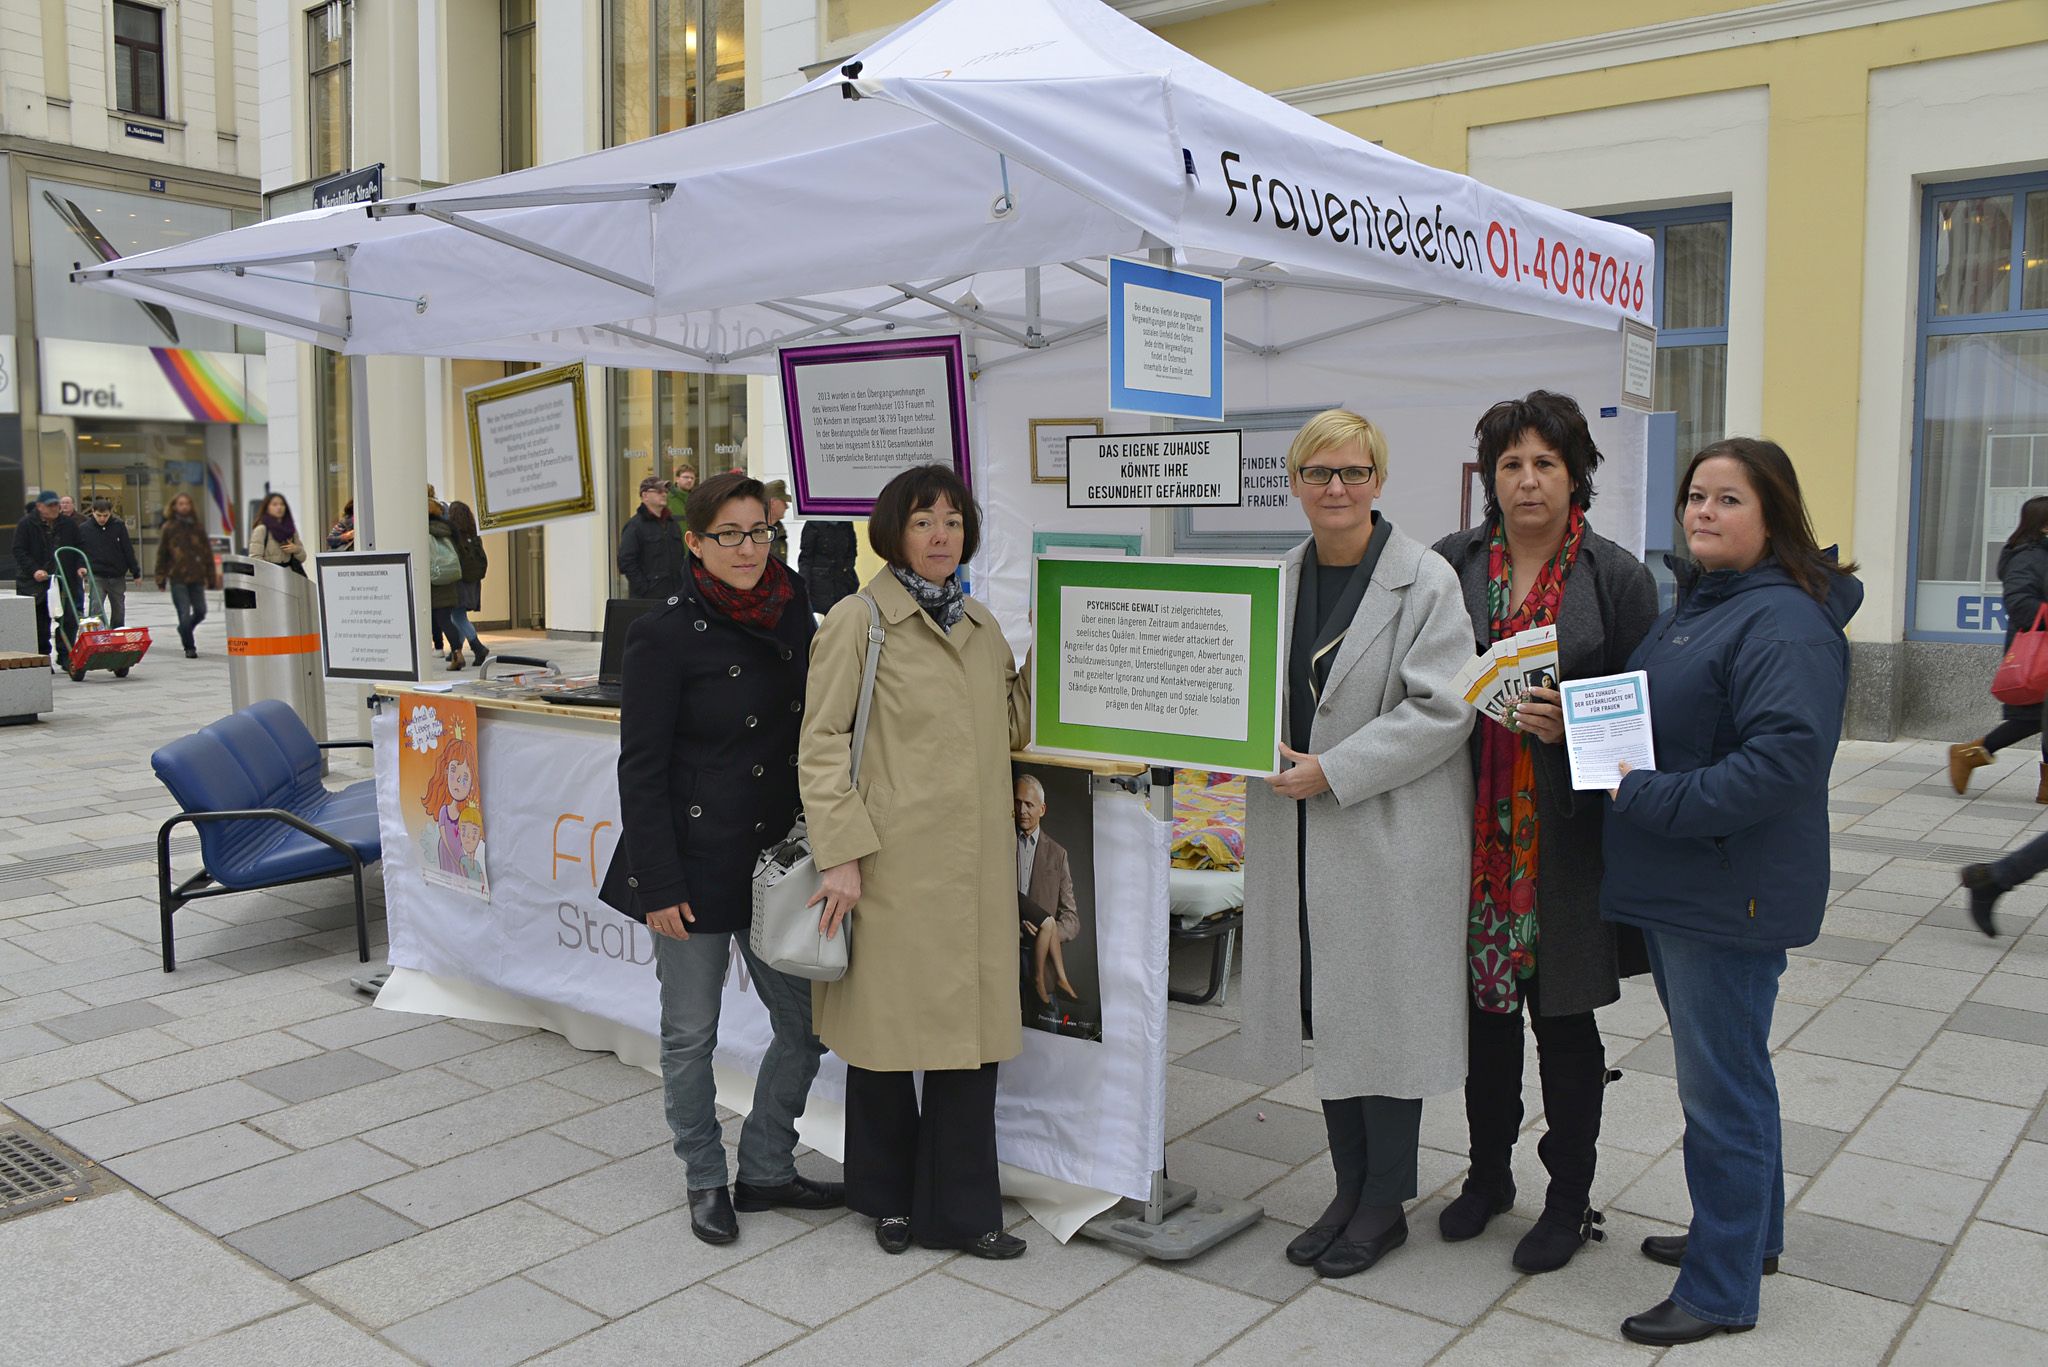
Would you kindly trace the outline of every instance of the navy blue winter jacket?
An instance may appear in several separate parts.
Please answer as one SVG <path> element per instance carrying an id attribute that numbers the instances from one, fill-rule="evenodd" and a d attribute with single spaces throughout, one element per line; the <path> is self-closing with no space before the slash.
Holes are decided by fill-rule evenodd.
<path id="1" fill-rule="evenodd" d="M 1746 571 L 1700 572 L 1690 564 L 1672 563 L 1681 580 L 1676 607 L 1659 618 L 1628 664 L 1648 674 L 1657 769 L 1625 775 L 1606 825 L 1602 917 L 1658 931 L 1756 949 L 1789 948 L 1812 943 L 1820 930 L 1829 882 L 1828 780 L 1843 722 L 1850 653 L 1842 630 L 1864 597 L 1861 584 L 1851 576 L 1834 576 L 1826 603 L 1816 602 L 1772 559 Z"/>

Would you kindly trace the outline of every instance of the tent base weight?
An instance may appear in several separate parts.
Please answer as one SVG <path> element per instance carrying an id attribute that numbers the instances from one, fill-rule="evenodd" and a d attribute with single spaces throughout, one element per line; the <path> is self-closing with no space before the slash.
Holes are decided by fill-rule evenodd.
<path id="1" fill-rule="evenodd" d="M 1234 1199 L 1201 1197 L 1193 1186 L 1168 1180 L 1160 1182 L 1161 1198 L 1153 1203 L 1159 1218 L 1147 1221 L 1146 1203 L 1126 1200 L 1090 1220 L 1078 1231 L 1081 1235 L 1138 1256 L 1164 1261 L 1180 1261 L 1202 1254 L 1260 1221 L 1264 1209 L 1255 1203 Z"/>

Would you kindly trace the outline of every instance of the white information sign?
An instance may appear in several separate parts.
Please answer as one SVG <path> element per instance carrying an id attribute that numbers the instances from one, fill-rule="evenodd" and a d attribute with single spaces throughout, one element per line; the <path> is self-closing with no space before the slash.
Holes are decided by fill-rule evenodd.
<path id="1" fill-rule="evenodd" d="M 325 677 L 368 682 L 419 682 L 419 671 L 411 552 L 327 552 L 316 555 L 322 657 Z"/>
<path id="2" fill-rule="evenodd" d="M 1111 258 L 1109 265 L 1109 405 L 1111 410 L 1212 421 L 1223 417 L 1223 283 L 1220 279 L 1122 258 Z"/>
<path id="3" fill-rule="evenodd" d="M 1623 341 L 1621 397 L 1622 405 L 1644 412 L 1652 411 L 1654 404 L 1656 344 L 1657 332 L 1654 327 L 1636 320 L 1624 318 L 1620 323 Z"/>
<path id="4" fill-rule="evenodd" d="M 1198 508 L 1188 514 L 1188 531 L 1195 533 L 1269 532 L 1298 538 L 1307 532 L 1307 521 L 1291 491 L 1286 456 L 1296 428 L 1251 428 L 1242 435 L 1242 503 L 1234 509 Z"/>
<path id="5" fill-rule="evenodd" d="M 865 516 L 882 487 L 897 473 L 919 465 L 944 464 L 969 481 L 961 343 L 958 337 L 888 340 L 791 349 L 780 354 L 799 515 L 810 516 Z"/>
<path id="6" fill-rule="evenodd" d="M 1067 439 L 1067 501 L 1070 508 L 1098 507 L 1237 506 L 1243 501 L 1243 434 L 1235 429 L 1188 433 L 1073 436 Z"/>
<path id="7" fill-rule="evenodd" d="M 576 365 L 543 372 L 529 372 L 466 390 L 479 523 L 484 530 L 502 530 L 593 512 L 595 505 L 586 416 L 583 366 Z"/>
<path id="8" fill-rule="evenodd" d="M 1248 739 L 1251 719 L 1251 597 L 1244 595 L 1166 591 L 1107 591 L 1098 587 L 1064 586 L 1061 590 L 1061 657 L 1064 665 L 1058 717 L 1062 724 L 1177 731 L 1185 735 L 1239 742 Z M 1148 682 L 1138 676 L 1142 669 L 1152 670 Z"/>

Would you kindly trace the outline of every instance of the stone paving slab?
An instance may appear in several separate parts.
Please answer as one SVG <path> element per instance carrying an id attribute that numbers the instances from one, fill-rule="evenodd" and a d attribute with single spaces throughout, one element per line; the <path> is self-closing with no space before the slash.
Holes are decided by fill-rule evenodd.
<path id="1" fill-rule="evenodd" d="M 353 906 L 327 882 L 215 900 L 182 919 L 180 972 L 160 972 L 147 830 L 171 805 L 145 766 L 150 747 L 226 710 L 218 625 L 207 624 L 200 659 L 150 671 L 151 705 L 132 707 L 137 690 L 75 689 L 46 722 L 17 732 L 31 777 L 21 800 L 88 812 L 38 823 L 0 812 L 0 865 L 120 839 L 135 857 L 0 884 L 0 1101 L 84 1154 L 105 1194 L 0 1224 L 0 1290 L 9 1362 L 227 1364 L 745 1362 L 1377 1362 L 1640 1364 L 1658 1357 L 1619 1339 L 1617 1321 L 1660 1300 L 1674 1275 L 1635 1250 L 1644 1234 L 1679 1231 L 1689 1218 L 1670 1034 L 1650 983 L 1632 979 L 1597 1021 L 1625 1081 L 1609 1090 L 1595 1190 L 1610 1236 L 1549 1277 L 1517 1274 L 1508 1255 L 1543 1199 L 1541 1088 L 1526 1068 L 1518 1206 L 1470 1244 L 1443 1245 L 1433 1221 L 1464 1172 L 1463 1099 L 1428 1099 L 1409 1243 L 1367 1275 L 1325 1284 L 1280 1251 L 1329 1201 L 1331 1182 L 1313 1077 L 1263 1077 L 1241 1057 L 1239 984 L 1224 1005 L 1173 1006 L 1168 1019 L 1167 1159 L 1176 1176 L 1265 1206 L 1267 1221 L 1199 1260 L 1166 1266 L 1020 1224 L 1031 1251 L 1007 1264 L 930 1251 L 882 1256 L 866 1219 L 828 1211 L 745 1215 L 740 1242 L 717 1250 L 692 1238 L 655 1077 L 540 1030 L 377 1010 L 355 994 Z M 1994 764 L 1964 800 L 1947 791 L 1942 743 L 1843 744 L 1835 766 L 1831 902 L 1820 940 L 1791 954 L 1771 1035 L 1784 1107 L 1788 1210 L 1786 1271 L 1766 1281 L 1760 1330 L 1681 1350 L 1686 1363 L 1988 1364 L 2048 1356 L 2048 922 L 2048 882 L 2005 898 L 1996 942 L 1973 930 L 1951 865 L 1911 842 L 1991 850 L 2048 828 L 2027 762 Z M 90 1225 L 97 1255 L 62 1276 L 98 1288 L 131 1225 L 143 1263 L 123 1254 L 116 1308 L 170 1307 L 151 1324 L 95 1321 L 86 1332 L 8 1287 Z M 355 725 L 355 690 L 334 688 L 329 717 Z M 372 944 L 384 945 L 381 885 L 371 880 Z M 138 620 L 169 619 L 160 595 L 139 593 Z M 62 755 L 64 781 L 37 782 L 38 765 Z M 335 781 L 368 773 L 351 753 Z"/>

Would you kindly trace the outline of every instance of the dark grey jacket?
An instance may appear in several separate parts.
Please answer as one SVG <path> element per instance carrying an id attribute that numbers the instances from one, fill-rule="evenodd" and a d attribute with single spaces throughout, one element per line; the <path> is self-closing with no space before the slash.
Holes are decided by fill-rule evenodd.
<path id="1" fill-rule="evenodd" d="M 2006 620 L 2004 647 L 2008 651 L 2017 632 L 2032 630 L 2038 612 L 2048 598 L 2048 541 L 2038 540 L 2018 547 L 2002 549 L 1997 562 L 1997 571 L 2001 579 L 2003 608 Z M 2042 717 L 2041 705 L 2003 706 L 2003 717 L 2008 720 L 2033 721 Z"/>
<path id="2" fill-rule="evenodd" d="M 1617 1000 L 1620 977 L 1647 970 L 1639 934 L 1600 920 L 1604 793 L 1573 791 L 1563 747 L 1533 743 L 1541 856 L 1538 878 L 1539 938 L 1536 955 L 1542 1015 L 1579 1014 Z M 1557 623 L 1562 679 L 1585 678 L 1620 672 L 1658 616 L 1658 593 L 1649 571 L 1632 553 L 1588 528 L 1566 585 Z M 1475 652 L 1491 645 L 1487 602 L 1489 529 L 1484 526 L 1446 536 L 1433 547 L 1457 572 L 1474 629 Z M 1476 769 L 1480 731 L 1475 727 L 1472 752 Z"/>

